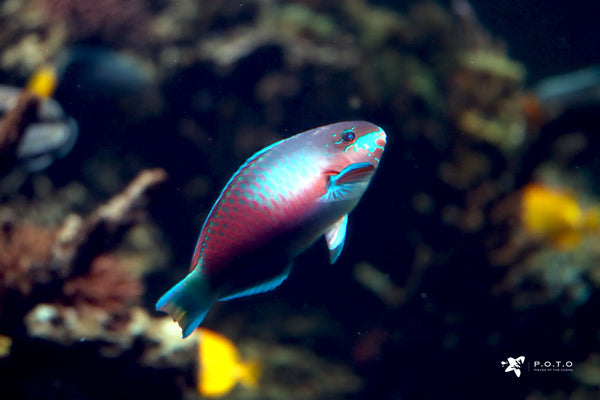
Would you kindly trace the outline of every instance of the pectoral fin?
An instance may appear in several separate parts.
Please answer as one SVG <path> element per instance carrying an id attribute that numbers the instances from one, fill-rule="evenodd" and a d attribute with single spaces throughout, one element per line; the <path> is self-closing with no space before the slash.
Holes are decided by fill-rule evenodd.
<path id="1" fill-rule="evenodd" d="M 322 201 L 333 201 L 350 200 L 361 196 L 366 188 L 375 171 L 375 167 L 371 163 L 362 162 L 349 165 L 338 174 L 329 177 L 329 181 L 327 191 L 320 199 Z"/>
<path id="2" fill-rule="evenodd" d="M 348 219 L 348 215 L 346 214 L 333 225 L 330 228 L 325 234 L 327 245 L 330 251 L 330 264 L 333 264 L 337 259 L 341 253 L 343 248 L 346 232 L 347 223 Z"/>

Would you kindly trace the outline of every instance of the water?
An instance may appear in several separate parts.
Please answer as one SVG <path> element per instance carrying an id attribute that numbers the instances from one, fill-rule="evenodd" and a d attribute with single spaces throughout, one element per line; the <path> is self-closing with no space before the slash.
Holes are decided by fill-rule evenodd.
<path id="1" fill-rule="evenodd" d="M 0 399 L 197 398 L 197 337 L 181 340 L 179 326 L 153 308 L 158 296 L 186 275 L 201 226 L 225 183 L 249 155 L 273 142 L 311 128 L 338 121 L 364 119 L 387 131 L 387 147 L 376 175 L 358 207 L 350 214 L 344 252 L 332 267 L 322 239 L 297 258 L 289 278 L 273 292 L 216 304 L 202 325 L 231 340 L 244 361 L 259 361 L 263 370 L 257 388 L 238 383 L 223 399 L 476 399 L 483 398 L 574 399 L 599 397 L 598 288 L 598 169 L 599 83 L 591 79 L 582 91 L 568 91 L 582 83 L 564 80 L 565 94 L 552 103 L 540 101 L 534 90 L 542 79 L 598 65 L 599 44 L 592 3 L 437 2 L 284 1 L 97 1 L 10 0 L 0 4 L 0 83 L 22 88 L 42 65 L 52 64 L 59 80 L 53 97 L 79 125 L 77 141 L 71 152 L 42 171 L 30 172 L 14 155 L 14 146 L 0 137 L 0 335 Z M 536 231 L 525 223 L 523 190 L 533 184 L 565 191 L 563 200 L 541 196 L 543 227 Z"/>

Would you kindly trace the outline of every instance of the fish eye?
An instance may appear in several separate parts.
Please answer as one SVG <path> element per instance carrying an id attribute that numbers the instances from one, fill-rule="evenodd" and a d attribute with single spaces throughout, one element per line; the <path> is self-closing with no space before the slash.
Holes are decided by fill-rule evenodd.
<path id="1" fill-rule="evenodd" d="M 351 142 L 355 140 L 356 137 L 353 131 L 349 129 L 342 131 L 342 139 L 347 142 Z"/>

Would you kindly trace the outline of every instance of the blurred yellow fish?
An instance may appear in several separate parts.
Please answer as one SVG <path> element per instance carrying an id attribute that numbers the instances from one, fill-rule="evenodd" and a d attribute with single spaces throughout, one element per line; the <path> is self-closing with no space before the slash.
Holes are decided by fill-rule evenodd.
<path id="1" fill-rule="evenodd" d="M 58 79 L 57 74 L 54 67 L 47 65 L 45 65 L 37 69 L 27 83 L 26 88 L 30 90 L 39 96 L 43 98 L 48 98 L 52 97 L 56 88 Z"/>
<path id="2" fill-rule="evenodd" d="M 582 208 L 572 192 L 535 183 L 530 183 L 523 189 L 522 200 L 522 221 L 525 228 L 530 234 L 549 241 L 556 246 L 562 249 L 571 249 L 579 243 L 583 234 L 595 231 L 597 232 L 600 226 L 600 208 L 596 207 Z"/>
<path id="3" fill-rule="evenodd" d="M 12 340 L 10 337 L 3 335 L 0 334 L 0 358 L 3 358 L 9 355 L 10 353 L 11 348 L 12 344 Z"/>
<path id="4" fill-rule="evenodd" d="M 228 393 L 239 382 L 248 387 L 253 388 L 257 387 L 261 371 L 261 366 L 257 361 L 243 362 L 236 347 L 230 340 L 215 332 L 202 328 L 197 328 L 198 342 L 198 352 L 199 358 L 197 388 L 202 397 L 220 397 Z"/>

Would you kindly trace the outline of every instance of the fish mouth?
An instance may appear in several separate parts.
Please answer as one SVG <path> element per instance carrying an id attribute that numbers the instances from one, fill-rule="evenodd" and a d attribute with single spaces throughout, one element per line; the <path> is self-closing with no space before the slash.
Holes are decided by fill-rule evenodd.
<path id="1" fill-rule="evenodd" d="M 374 141 L 375 145 L 377 148 L 381 148 L 382 152 L 385 147 L 386 143 L 386 139 L 387 139 L 385 131 L 380 127 L 379 126 L 377 131 L 372 132 L 368 135 L 374 135 L 375 137 Z"/>
<path id="2" fill-rule="evenodd" d="M 385 131 L 383 129 L 379 128 L 379 131 L 376 132 L 377 136 L 376 140 L 375 138 L 376 145 L 383 147 L 386 145 L 386 139 L 387 139 Z"/>

